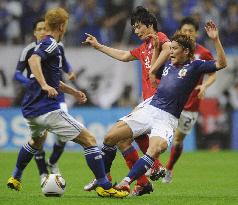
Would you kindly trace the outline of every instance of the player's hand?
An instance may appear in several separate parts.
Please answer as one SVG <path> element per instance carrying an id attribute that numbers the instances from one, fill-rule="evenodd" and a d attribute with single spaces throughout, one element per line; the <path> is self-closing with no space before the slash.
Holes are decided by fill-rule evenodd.
<path id="1" fill-rule="evenodd" d="M 218 31 L 217 27 L 213 21 L 210 21 L 206 23 L 205 28 L 206 31 L 208 36 L 213 40 L 219 39 L 218 38 Z"/>
<path id="2" fill-rule="evenodd" d="M 151 84 L 153 88 L 157 88 L 158 85 L 157 80 L 155 74 L 151 73 L 149 73 L 149 77 Z"/>
<path id="3" fill-rule="evenodd" d="M 206 89 L 206 86 L 204 85 L 198 85 L 198 87 L 197 85 L 195 89 L 200 91 L 199 92 L 197 96 L 199 96 L 197 97 L 201 99 L 204 98 Z"/>
<path id="4" fill-rule="evenodd" d="M 46 91 L 48 93 L 48 97 L 53 98 L 57 96 L 58 94 L 58 93 L 55 88 L 52 87 L 48 85 L 46 85 L 42 87 L 42 90 Z"/>
<path id="5" fill-rule="evenodd" d="M 149 34 L 146 36 L 146 40 L 148 37 L 148 39 L 152 39 L 152 44 L 154 48 L 158 48 L 160 42 L 157 34 Z"/>
<path id="6" fill-rule="evenodd" d="M 87 98 L 85 94 L 86 93 L 84 93 L 81 91 L 77 90 L 74 94 L 75 99 L 81 104 L 83 104 L 87 102 Z"/>
<path id="7" fill-rule="evenodd" d="M 76 76 L 74 72 L 72 72 L 68 74 L 68 80 L 72 81 L 76 80 Z"/>
<path id="8" fill-rule="evenodd" d="M 88 44 L 95 48 L 95 49 L 99 49 L 100 45 L 101 46 L 100 42 L 99 44 L 97 40 L 93 35 L 86 33 L 84 34 L 88 36 L 87 37 L 85 41 L 81 43 L 84 44 Z"/>

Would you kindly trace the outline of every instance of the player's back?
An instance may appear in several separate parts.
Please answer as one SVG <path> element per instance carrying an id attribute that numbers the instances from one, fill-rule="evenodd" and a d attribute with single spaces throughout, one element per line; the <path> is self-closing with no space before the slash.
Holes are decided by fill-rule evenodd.
<path id="1" fill-rule="evenodd" d="M 61 77 L 62 61 L 62 57 L 61 52 L 57 43 L 55 39 L 51 36 L 46 36 L 35 48 L 33 54 L 37 55 L 41 57 L 41 62 L 42 72 L 47 84 L 53 87 L 58 90 Z M 41 87 L 35 78 L 31 73 L 29 86 L 27 87 L 25 95 L 22 104 L 22 108 L 23 116 L 27 118 L 31 117 L 35 117 L 57 109 L 59 109 L 59 103 L 57 98 L 49 98 L 47 92 L 43 91 Z"/>

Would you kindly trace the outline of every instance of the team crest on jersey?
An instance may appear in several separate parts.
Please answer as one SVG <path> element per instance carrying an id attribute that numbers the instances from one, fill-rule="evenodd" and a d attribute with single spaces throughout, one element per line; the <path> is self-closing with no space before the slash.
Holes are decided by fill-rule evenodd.
<path id="1" fill-rule="evenodd" d="M 182 78 L 186 76 L 187 72 L 187 69 L 183 68 L 179 71 L 178 76 L 179 74 L 178 78 Z"/>

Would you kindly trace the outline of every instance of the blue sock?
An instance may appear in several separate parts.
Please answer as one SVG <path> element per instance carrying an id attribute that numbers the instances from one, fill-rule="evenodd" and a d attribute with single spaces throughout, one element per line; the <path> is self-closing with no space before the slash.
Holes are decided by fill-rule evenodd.
<path id="1" fill-rule="evenodd" d="M 105 167 L 105 171 L 106 173 L 110 173 L 110 168 L 111 170 L 112 163 L 116 156 L 117 149 L 116 146 L 111 146 L 104 144 L 103 144 L 102 148 L 101 152 L 102 150 L 102 154 Z"/>
<path id="2" fill-rule="evenodd" d="M 13 173 L 13 177 L 19 179 L 21 179 L 23 171 L 28 164 L 31 160 L 34 154 L 35 154 L 39 151 L 33 148 L 27 143 L 28 144 L 23 145 L 19 152 L 17 161 L 15 169 Z"/>
<path id="3" fill-rule="evenodd" d="M 108 179 L 105 172 L 105 169 L 101 153 L 98 147 L 96 146 L 92 146 L 94 147 L 88 147 L 84 149 L 85 151 L 85 157 L 88 165 L 94 174 L 97 180 L 98 185 L 102 186 L 104 189 L 108 189 L 111 188 L 112 184 L 111 183 Z"/>
<path id="4" fill-rule="evenodd" d="M 58 160 L 62 154 L 64 150 L 65 144 L 67 143 L 57 142 L 56 142 L 53 147 L 53 152 L 52 152 L 50 157 L 49 159 L 49 163 L 51 164 L 55 164 Z"/>
<path id="5" fill-rule="evenodd" d="M 132 168 L 129 173 L 127 177 L 129 177 L 131 181 L 130 182 L 130 183 L 135 180 L 137 179 L 144 174 L 145 174 L 148 169 L 153 165 L 154 161 L 154 159 L 148 155 L 146 154 L 138 160 L 137 161 Z"/>
<path id="6" fill-rule="evenodd" d="M 38 151 L 35 155 L 34 154 L 35 161 L 37 165 L 39 173 L 39 175 L 46 174 L 48 174 L 48 172 L 45 161 L 45 151 L 43 150 Z"/>

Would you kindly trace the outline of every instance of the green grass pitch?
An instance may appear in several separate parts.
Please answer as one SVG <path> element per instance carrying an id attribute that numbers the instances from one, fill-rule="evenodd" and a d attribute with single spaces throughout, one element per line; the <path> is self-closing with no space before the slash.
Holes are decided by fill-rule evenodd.
<path id="1" fill-rule="evenodd" d="M 92 179 L 92 175 L 87 166 L 82 152 L 65 152 L 60 160 L 59 164 L 61 169 L 62 175 L 65 179 L 67 184 L 64 196 L 57 198 L 47 198 L 42 195 L 39 184 L 39 178 L 35 163 L 32 159 L 23 176 L 23 189 L 20 193 L 6 188 L 6 181 L 11 174 L 16 161 L 17 152 L 6 152 L 0 151 L 0 205 L 16 205 L 20 204 L 25 205 L 42 205 L 46 204 L 67 205 L 75 204 L 80 205 L 116 205 L 120 204 L 125 205 L 156 205 L 169 204 L 174 205 L 178 204 L 185 205 L 190 204 L 195 205 L 200 204 L 211 205 L 224 204 L 228 205 L 233 204 L 238 204 L 238 153 L 229 151 L 217 152 L 189 152 L 183 154 L 174 171 L 174 178 L 172 184 L 163 184 L 159 181 L 154 183 L 154 191 L 152 194 L 139 197 L 130 197 L 123 199 L 101 198 L 97 196 L 95 192 L 83 192 L 83 186 Z M 113 180 L 120 181 L 127 173 L 127 169 L 122 158 L 118 152 L 117 158 L 114 162 L 112 170 Z M 164 153 L 161 159 L 164 163 L 168 155 L 168 153 Z"/>

